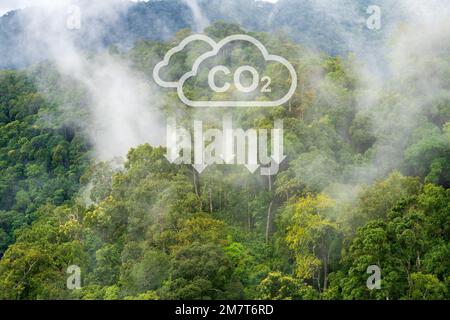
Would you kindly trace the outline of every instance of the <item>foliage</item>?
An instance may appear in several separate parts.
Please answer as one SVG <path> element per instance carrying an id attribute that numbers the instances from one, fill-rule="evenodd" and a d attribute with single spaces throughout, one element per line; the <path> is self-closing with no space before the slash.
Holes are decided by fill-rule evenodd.
<path id="1" fill-rule="evenodd" d="M 131 299 L 449 299 L 450 256 L 449 129 L 448 100 L 440 101 L 432 108 L 420 111 L 418 124 L 401 144 L 389 144 L 397 131 L 390 127 L 376 128 L 376 121 L 397 116 L 389 101 L 402 98 L 403 92 L 386 93 L 376 115 L 359 107 L 357 99 L 362 93 L 348 58 L 332 57 L 311 52 L 281 36 L 247 32 L 238 25 L 219 22 L 204 30 L 210 36 L 220 38 L 237 32 L 250 34 L 262 40 L 272 53 L 282 55 L 292 62 L 299 74 L 299 88 L 287 106 L 270 109 L 240 109 L 233 114 L 242 127 L 271 129 L 274 119 L 284 120 L 286 158 L 277 176 L 271 177 L 250 174 L 239 166 L 211 165 L 200 176 L 191 166 L 170 164 L 165 157 L 166 149 L 145 144 L 129 150 L 123 166 L 90 160 L 86 129 L 68 121 L 75 116 L 85 120 L 84 107 L 91 102 L 70 76 L 59 75 L 51 64 L 42 64 L 26 71 L 4 71 L 0 76 L 0 299 Z M 169 42 L 141 41 L 120 57 L 149 79 L 155 62 L 160 60 L 168 49 L 187 35 L 190 30 L 182 30 Z M 196 112 L 180 105 L 171 93 L 165 96 L 163 112 L 168 115 L 183 113 L 183 126 L 193 119 L 221 118 L 223 111 Z M 170 77 L 190 69 L 192 60 L 203 48 L 194 46 L 179 53 L 168 71 Z M 81 268 L 82 287 L 79 291 L 66 289 L 67 269 L 71 264 Z M 367 268 L 372 265 L 381 267 L 381 290 L 369 290 Z M 269 67 L 274 82 L 285 80 L 279 70 Z M 77 106 L 77 111 L 59 108 L 68 101 Z M 201 87 L 192 85 L 190 95 L 201 95 Z M 391 162 L 385 150 L 395 152 L 395 166 Z M 166 5 L 169 13 L 176 4 Z M 250 58 L 256 53 L 245 50 Z M 37 89 L 37 79 L 43 88 Z"/>

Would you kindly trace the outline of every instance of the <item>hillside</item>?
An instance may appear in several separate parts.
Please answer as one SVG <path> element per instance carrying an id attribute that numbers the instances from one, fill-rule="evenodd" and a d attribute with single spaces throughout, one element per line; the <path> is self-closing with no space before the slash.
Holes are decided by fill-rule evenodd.
<path id="1" fill-rule="evenodd" d="M 345 55 L 351 52 L 363 52 L 370 51 L 384 35 L 384 32 L 371 32 L 366 27 L 368 0 L 353 1 L 345 0 L 333 1 L 331 5 L 323 5 L 313 0 L 282 0 L 274 4 L 251 0 L 198 0 L 201 11 L 201 17 L 194 16 L 186 1 L 178 0 L 153 1 L 134 3 L 115 2 L 110 0 L 104 0 L 93 3 L 81 0 L 78 4 L 83 15 L 83 26 L 80 31 L 66 30 L 66 20 L 68 16 L 66 7 L 57 7 L 51 10 L 47 8 L 30 8 L 11 12 L 0 18 L 0 68 L 13 68 L 27 65 L 49 58 L 46 48 L 39 39 L 49 28 L 59 28 L 61 32 L 68 33 L 79 47 L 89 51 L 97 51 L 113 45 L 125 51 L 131 48 L 139 40 L 168 40 L 179 30 L 185 28 L 196 30 L 216 21 L 235 23 L 250 31 L 259 31 L 274 32 L 289 37 L 305 47 L 316 49 L 332 55 L 340 54 Z M 386 26 L 396 21 L 396 13 L 399 9 L 392 4 L 383 21 Z M 108 10 L 101 9 L 103 4 L 108 4 Z"/>
<path id="2" fill-rule="evenodd" d="M 144 92 L 155 89 L 150 76 L 154 66 L 172 46 L 190 32 L 182 30 L 166 41 L 140 41 L 126 52 L 114 50 L 74 61 L 74 66 L 61 65 L 60 61 L 35 65 L 20 71 L 1 71 L 0 79 L 0 299 L 391 299 L 450 299 L 450 145 L 449 44 L 436 37 L 426 55 L 417 56 L 410 49 L 395 58 L 408 65 L 413 61 L 415 66 L 408 74 L 401 64 L 379 88 L 370 82 L 362 82 L 354 61 L 305 49 L 291 39 L 265 32 L 251 33 L 266 44 L 269 50 L 290 60 L 300 76 L 298 89 L 289 104 L 269 109 L 238 109 L 232 116 L 244 128 L 271 129 L 276 118 L 284 120 L 286 159 L 274 177 L 251 174 L 244 166 L 211 165 L 200 175 L 189 165 L 170 164 L 165 157 L 165 148 L 145 143 L 132 145 L 122 167 L 112 160 L 103 162 L 95 157 L 102 151 L 108 151 L 123 142 L 119 138 L 136 132 L 146 114 L 138 106 L 136 83 L 144 85 Z M 182 105 L 174 93 L 159 90 L 142 103 L 154 114 L 177 115 L 186 126 L 194 120 L 209 120 L 212 127 L 221 117 L 223 111 L 209 110 L 200 112 Z M 217 38 L 246 31 L 235 24 L 217 23 L 206 28 L 204 33 Z M 380 290 L 369 290 L 366 283 L 369 265 L 381 265 L 383 282 Z M 74 265 L 81 267 L 82 287 L 79 291 L 66 288 L 67 268 Z M 170 67 L 169 75 L 189 68 L 194 46 L 181 54 Z M 153 6 L 165 7 L 165 1 L 132 7 L 140 13 Z M 145 125 L 146 140 L 158 134 L 154 123 Z M 130 67 L 138 82 L 123 70 L 123 65 Z M 192 85 L 190 94 L 195 96 L 201 88 Z M 274 83 L 283 81 L 282 74 L 275 73 Z M 423 84 L 431 79 L 434 85 L 432 89 Z M 102 130 L 108 133 L 101 140 Z"/>

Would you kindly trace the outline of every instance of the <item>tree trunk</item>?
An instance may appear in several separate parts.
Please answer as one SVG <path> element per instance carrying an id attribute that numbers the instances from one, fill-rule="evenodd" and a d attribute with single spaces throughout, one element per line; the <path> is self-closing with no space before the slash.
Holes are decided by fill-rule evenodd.
<path id="1" fill-rule="evenodd" d="M 220 184 L 219 195 L 219 209 L 221 213 L 222 210 L 222 184 Z"/>
<path id="2" fill-rule="evenodd" d="M 272 200 L 269 205 L 267 217 L 266 227 L 265 240 L 267 244 L 269 240 L 269 235 L 271 227 L 271 218 L 272 220 L 271 214 L 273 202 L 273 200 Z"/>
<path id="3" fill-rule="evenodd" d="M 193 174 L 193 182 L 196 196 L 199 197 L 200 197 L 199 190 L 198 182 L 198 178 L 196 170 L 195 170 L 193 166 L 192 168 Z"/>
<path id="4" fill-rule="evenodd" d="M 213 212 L 213 208 L 212 195 L 212 191 L 210 186 L 209 191 L 209 199 L 210 211 L 211 215 Z"/>
<path id="5" fill-rule="evenodd" d="M 250 213 L 249 202 L 247 202 L 247 216 L 248 232 L 252 231 L 251 230 L 251 218 Z"/>
<path id="6" fill-rule="evenodd" d="M 329 258 L 330 252 L 328 251 L 326 256 L 324 258 L 324 272 L 323 287 L 324 292 L 327 289 L 328 285 L 328 268 Z"/>

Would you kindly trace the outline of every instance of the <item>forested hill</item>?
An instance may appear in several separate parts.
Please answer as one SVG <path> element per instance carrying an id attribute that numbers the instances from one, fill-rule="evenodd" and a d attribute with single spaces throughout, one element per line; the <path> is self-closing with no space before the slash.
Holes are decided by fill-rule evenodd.
<path id="1" fill-rule="evenodd" d="M 89 50 L 96 50 L 114 45 L 123 50 L 129 49 L 139 40 L 168 40 L 179 30 L 185 28 L 197 30 L 219 20 L 239 24 L 249 31 L 269 31 L 286 35 L 302 45 L 320 50 L 332 55 L 343 54 L 369 46 L 369 47 L 382 36 L 381 32 L 370 32 L 366 27 L 368 0 L 337 0 L 330 6 L 320 5 L 321 2 L 310 0 L 281 0 L 275 4 L 251 0 L 198 0 L 202 16 L 195 16 L 187 1 L 179 0 L 164 0 L 133 3 L 118 1 L 113 10 L 102 10 L 102 2 L 112 0 L 81 1 L 77 3 L 82 9 L 83 26 L 80 31 L 72 34 L 79 47 Z M 42 35 L 55 26 L 48 26 L 49 21 L 56 21 L 55 16 L 60 18 L 59 25 L 63 33 L 68 14 L 66 6 L 50 10 L 46 8 L 30 8 L 11 12 L 0 18 L 0 68 L 13 68 L 27 65 L 48 58 L 45 44 L 32 42 L 35 35 Z M 384 30 L 397 11 L 391 9 L 383 16 Z M 358 49 L 353 46 L 353 41 L 360 42 Z"/>
<path id="2" fill-rule="evenodd" d="M 286 159 L 277 175 L 271 178 L 249 173 L 244 166 L 211 165 L 200 175 L 189 165 L 178 165 L 167 162 L 164 148 L 142 144 L 129 150 L 124 167 L 118 168 L 112 162 L 96 162 L 84 126 L 96 101 L 89 93 L 89 85 L 70 73 L 62 74 L 54 64 L 40 64 L 24 71 L 1 71 L 0 79 L 0 299 L 391 299 L 450 299 L 450 80 L 449 42 L 437 38 L 425 56 L 409 50 L 401 61 L 416 66 L 407 73 L 400 67 L 382 90 L 360 84 L 352 61 L 304 50 L 292 41 L 269 33 L 252 33 L 257 39 L 263 39 L 269 51 L 287 58 L 299 73 L 299 87 L 288 105 L 269 109 L 240 109 L 232 114 L 243 128 L 271 129 L 276 118 L 284 120 Z M 185 29 L 167 42 L 143 41 L 125 53 L 111 51 L 109 59 L 127 64 L 149 84 L 152 67 L 174 44 L 190 32 Z M 203 117 L 210 119 L 221 118 L 217 110 L 197 111 L 179 104 L 177 96 L 169 93 L 162 99 L 161 111 L 167 115 L 179 115 L 186 124 Z M 214 37 L 247 32 L 232 24 L 216 23 L 204 30 L 207 35 Z M 195 47 L 182 52 L 169 68 L 169 75 L 191 68 L 190 57 Z M 68 266 L 80 266 L 82 281 L 81 290 L 66 288 Z M 367 288 L 368 266 L 381 267 L 382 285 L 378 291 Z M 107 130 L 106 113 L 114 112 L 108 104 L 99 129 Z M 436 91 L 432 91 L 421 82 L 431 80 Z M 202 89 L 192 85 L 188 90 L 192 96 Z M 281 81 L 282 74 L 275 72 L 273 81 Z M 104 96 L 107 90 L 94 82 Z M 109 138 L 108 145 L 116 145 L 117 141 Z M 100 64 L 97 74 L 106 72 Z M 377 95 L 377 99 L 361 99 Z"/>

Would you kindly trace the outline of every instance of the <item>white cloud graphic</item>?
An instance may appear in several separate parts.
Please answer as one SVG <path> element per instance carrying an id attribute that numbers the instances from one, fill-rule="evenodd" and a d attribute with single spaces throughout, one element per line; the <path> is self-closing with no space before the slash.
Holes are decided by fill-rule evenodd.
<path id="1" fill-rule="evenodd" d="M 233 35 L 228 37 L 217 43 L 212 39 L 204 35 L 192 35 L 185 39 L 176 47 L 172 49 L 165 55 L 164 60 L 157 64 L 153 72 L 153 76 L 157 84 L 163 87 L 170 88 L 177 88 L 177 92 L 180 99 L 184 104 L 193 107 L 274 107 L 279 106 L 287 102 L 293 95 L 297 87 L 297 75 L 293 66 L 283 57 L 269 54 L 266 48 L 261 42 L 250 36 L 246 35 Z M 291 79 L 291 85 L 288 92 L 280 99 L 273 101 L 244 101 L 240 100 L 234 101 L 192 101 L 185 96 L 183 89 L 185 82 L 191 78 L 197 75 L 200 65 L 207 59 L 217 55 L 221 48 L 233 41 L 244 41 L 249 42 L 258 48 L 266 61 L 272 61 L 280 63 L 288 69 Z M 161 69 L 169 64 L 170 58 L 176 53 L 181 51 L 190 43 L 199 40 L 207 42 L 214 49 L 201 55 L 194 63 L 191 71 L 183 75 L 178 82 L 167 82 L 162 80 L 159 74 Z"/>
<path id="2" fill-rule="evenodd" d="M 195 41 L 203 41 L 209 44 L 213 49 L 217 45 L 215 41 L 209 37 L 201 34 L 195 34 L 197 35 L 192 35 L 186 38 L 177 46 L 168 51 L 165 56 L 163 60 L 156 65 L 153 71 L 153 77 L 155 81 L 159 86 L 167 88 L 178 88 L 178 82 L 169 82 L 162 80 L 160 76 L 160 72 L 164 67 L 168 66 L 170 61 L 171 57 L 177 53 L 182 51 L 187 46 L 191 43 Z"/>

